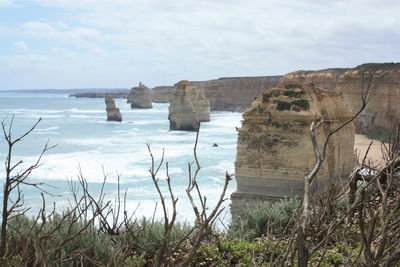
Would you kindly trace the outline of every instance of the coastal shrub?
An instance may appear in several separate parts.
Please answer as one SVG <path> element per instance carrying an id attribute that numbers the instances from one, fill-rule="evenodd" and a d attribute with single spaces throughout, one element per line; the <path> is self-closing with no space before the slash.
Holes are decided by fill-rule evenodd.
<path id="1" fill-rule="evenodd" d="M 24 216 L 19 216 L 11 220 L 8 229 L 9 233 L 8 246 L 13 246 L 16 251 L 21 251 L 22 261 L 28 263 L 34 259 L 42 265 L 51 265 L 58 262 L 60 259 L 64 259 L 65 264 L 80 261 L 88 264 L 85 258 L 90 259 L 103 264 L 108 264 L 115 248 L 113 240 L 108 236 L 99 232 L 94 225 L 85 226 L 84 222 L 76 217 L 76 214 L 72 214 L 64 218 L 64 214 L 54 213 L 45 223 L 36 221 L 35 219 Z"/>
<path id="2" fill-rule="evenodd" d="M 294 98 L 299 98 L 305 94 L 305 91 L 294 91 L 290 90 L 292 91 L 285 91 L 283 94 L 286 96 Z"/>
<path id="3" fill-rule="evenodd" d="M 284 253 L 284 249 L 286 245 L 286 241 L 280 240 L 274 240 L 262 239 L 251 241 L 238 238 L 231 239 L 225 238 L 220 239 L 201 245 L 199 252 L 195 262 L 201 266 L 218 266 L 222 267 L 229 266 L 254 266 L 255 262 L 257 262 L 258 266 L 271 266 L 268 264 L 276 258 Z"/>
<path id="4" fill-rule="evenodd" d="M 306 99 L 300 99 L 298 100 L 292 101 L 291 104 L 294 105 L 298 106 L 305 109 L 305 110 L 309 110 L 310 106 L 308 100 Z"/>
<path id="5" fill-rule="evenodd" d="M 146 260 L 142 255 L 140 256 L 129 256 L 125 261 L 123 266 L 126 267 L 141 267 L 145 266 L 146 262 Z"/>
<path id="6" fill-rule="evenodd" d="M 302 88 L 297 84 L 287 84 L 284 86 L 286 90 L 287 88 L 288 90 L 298 88 Z"/>
<path id="7" fill-rule="evenodd" d="M 137 223 L 132 227 L 137 229 L 137 231 L 141 231 L 141 235 L 138 237 L 136 242 L 137 246 L 137 252 L 141 255 L 146 255 L 146 257 L 152 258 L 155 254 L 163 238 L 164 232 L 164 223 L 159 221 L 152 221 L 148 219 L 144 218 Z M 173 227 L 171 233 L 170 240 L 172 245 L 175 245 L 178 240 L 189 232 L 191 228 L 188 224 L 176 223 Z"/>
<path id="8" fill-rule="evenodd" d="M 276 109 L 280 111 L 286 110 L 290 110 L 291 104 L 291 103 L 279 100 L 278 99 Z"/>
<path id="9" fill-rule="evenodd" d="M 268 103 L 269 101 L 269 96 L 267 95 L 263 95 L 262 102 L 264 103 Z"/>
<path id="10" fill-rule="evenodd" d="M 301 204 L 299 200 L 295 199 L 285 199 L 275 203 L 267 202 L 257 208 L 248 211 L 244 216 L 235 218 L 232 221 L 229 231 L 229 236 L 233 238 L 243 238 L 248 240 L 267 235 L 272 235 L 277 236 L 284 235 L 285 230 L 290 221 Z"/>

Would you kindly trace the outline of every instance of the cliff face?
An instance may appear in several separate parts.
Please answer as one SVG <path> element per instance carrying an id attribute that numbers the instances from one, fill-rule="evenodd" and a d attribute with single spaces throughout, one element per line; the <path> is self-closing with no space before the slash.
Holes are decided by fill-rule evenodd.
<path id="1" fill-rule="evenodd" d="M 198 86 L 198 87 L 203 89 L 207 98 L 209 99 L 212 112 L 213 111 L 244 111 L 249 104 L 253 101 L 255 97 L 261 93 L 264 89 L 274 87 L 280 80 L 281 76 L 266 76 L 264 77 L 243 77 L 221 78 L 214 80 L 198 82 L 192 82 Z"/>
<path id="2" fill-rule="evenodd" d="M 172 92 L 173 88 L 173 86 L 158 86 L 151 89 L 151 91 L 152 101 L 155 103 L 169 103 L 169 96 Z"/>
<path id="3" fill-rule="evenodd" d="M 209 122 L 210 120 L 210 105 L 209 101 L 206 97 L 202 88 L 199 88 L 196 86 L 191 85 L 189 90 L 193 91 L 192 95 L 192 99 L 193 109 L 195 111 L 198 121 L 203 122 Z"/>
<path id="4" fill-rule="evenodd" d="M 106 95 L 105 98 L 106 109 L 107 115 L 107 121 L 116 121 L 120 122 L 122 121 L 122 117 L 119 109 L 117 108 L 116 107 L 115 102 L 112 96 L 110 95 Z"/>
<path id="5" fill-rule="evenodd" d="M 359 109 L 361 102 L 363 79 L 365 90 L 371 76 L 373 76 L 372 85 L 374 92 L 373 96 L 364 111 L 360 114 L 356 120 L 356 132 L 364 134 L 373 131 L 378 128 L 382 128 L 387 131 L 391 131 L 393 126 L 400 123 L 400 64 L 388 63 L 382 64 L 364 64 L 352 69 L 330 69 L 318 71 L 300 71 L 289 73 L 283 77 L 282 81 L 293 79 L 307 83 L 312 83 L 316 86 L 332 91 L 335 91 L 341 94 L 345 103 L 355 112 Z"/>
<path id="6" fill-rule="evenodd" d="M 291 80 L 297 80 L 307 84 L 311 84 L 316 87 L 324 90 L 333 91 L 337 88 L 338 81 L 341 75 L 342 75 L 349 69 L 325 69 L 327 70 L 313 71 L 306 71 L 302 70 L 289 73 L 283 76 L 282 81 Z"/>
<path id="7" fill-rule="evenodd" d="M 232 194 L 232 207 L 233 214 L 240 214 L 245 206 L 254 207 L 260 204 L 260 200 L 276 199 L 303 195 L 304 177 L 314 165 L 315 159 L 309 133 L 310 124 L 320 116 L 325 115 L 327 122 L 316 129 L 316 135 L 320 145 L 326 137 L 329 131 L 352 116 L 353 114 L 342 100 L 339 94 L 322 90 L 296 81 L 286 81 L 273 88 L 266 90 L 252 102 L 248 109 L 244 113 L 242 127 L 238 130 L 237 155 L 235 165 L 235 174 L 237 182 L 237 191 Z M 319 191 L 327 184 L 337 182 L 340 176 L 345 177 L 352 171 L 354 160 L 354 125 L 350 124 L 333 136 L 329 144 L 329 153 L 318 175 L 315 189 Z"/>
<path id="8" fill-rule="evenodd" d="M 203 90 L 206 97 L 210 103 L 211 111 L 244 111 L 254 98 L 261 93 L 264 89 L 272 87 L 279 83 L 282 76 L 267 76 L 263 77 L 242 77 L 222 78 L 206 81 L 193 81 L 192 83 L 198 88 Z M 168 103 L 168 94 L 172 94 L 173 87 L 167 86 L 160 86 L 152 89 L 153 102 Z"/>
<path id="9" fill-rule="evenodd" d="M 131 103 L 131 108 L 152 108 L 152 99 L 149 88 L 148 89 L 145 85 L 140 82 L 138 87 L 133 87 L 129 93 L 127 99 L 127 103 Z"/>
<path id="10" fill-rule="evenodd" d="M 357 132 L 365 134 L 378 128 L 383 128 L 388 131 L 392 131 L 394 126 L 400 124 L 400 64 L 365 64 L 348 71 L 342 75 L 338 81 L 338 85 L 336 90 L 342 94 L 345 102 L 349 104 L 350 108 L 354 111 L 358 110 L 361 104 L 361 98 L 364 79 L 364 91 L 370 81 L 372 75 L 371 86 L 373 90 L 371 99 L 366 108 L 356 120 Z"/>

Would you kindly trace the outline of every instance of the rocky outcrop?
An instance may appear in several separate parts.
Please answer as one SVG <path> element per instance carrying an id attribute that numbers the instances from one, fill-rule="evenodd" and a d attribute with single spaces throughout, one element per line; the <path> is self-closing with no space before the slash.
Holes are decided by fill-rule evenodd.
<path id="1" fill-rule="evenodd" d="M 173 90 L 173 86 L 158 86 L 151 89 L 151 91 L 152 101 L 155 103 L 169 103 L 169 97 Z"/>
<path id="2" fill-rule="evenodd" d="M 138 86 L 139 87 L 133 87 L 129 93 L 127 99 L 127 103 L 131 103 L 131 108 L 152 108 L 152 100 L 149 88 L 140 82 Z"/>
<path id="3" fill-rule="evenodd" d="M 198 120 L 195 112 L 193 108 L 192 100 L 194 91 L 190 82 L 186 81 L 181 81 L 174 85 L 172 94 L 170 94 L 169 101 L 170 102 L 169 111 L 170 130 L 198 131 Z"/>
<path id="4" fill-rule="evenodd" d="M 188 85 L 186 90 L 192 90 L 192 100 L 193 110 L 195 111 L 198 121 L 203 122 L 209 122 L 210 120 L 210 105 L 209 101 L 205 96 L 203 89 L 197 87 L 192 84 Z"/>
<path id="5" fill-rule="evenodd" d="M 198 88 L 203 90 L 206 97 L 209 100 L 211 111 L 244 111 L 245 109 L 254 99 L 258 95 L 266 88 L 269 88 L 279 83 L 281 76 L 265 76 L 263 77 L 242 77 L 222 78 L 206 81 L 193 81 L 192 83 Z M 173 88 L 166 86 L 152 88 L 153 102 L 165 103 L 168 102 L 168 95 L 172 93 Z"/>
<path id="6" fill-rule="evenodd" d="M 281 76 L 266 76 L 262 77 L 242 77 L 220 78 L 219 79 L 193 83 L 204 90 L 205 95 L 210 102 L 211 110 L 214 111 L 244 111 L 246 108 L 254 99 L 258 95 L 266 88 L 272 87 L 279 83 Z"/>
<path id="7" fill-rule="evenodd" d="M 107 115 L 107 121 L 116 121 L 120 122 L 122 121 L 122 117 L 119 109 L 117 108 L 116 107 L 115 102 L 112 96 L 110 95 L 106 95 L 105 98 L 106 109 Z"/>
<path id="8" fill-rule="evenodd" d="M 337 92 L 341 94 L 345 102 L 354 112 L 358 111 L 361 101 L 363 90 L 363 80 L 364 82 L 364 91 L 370 75 L 374 75 L 374 80 L 371 86 L 375 88 L 373 96 L 365 109 L 356 119 L 356 132 L 364 134 L 370 133 L 378 129 L 381 131 L 392 131 L 393 127 L 400 123 L 400 63 L 383 63 L 381 64 L 366 64 L 350 69 L 331 69 L 316 71 L 298 71 L 290 73 L 284 76 L 282 80 L 288 80 L 295 79 L 307 83 L 311 83 L 318 87 Z"/>
<path id="9" fill-rule="evenodd" d="M 353 111 L 357 111 L 361 104 L 361 98 L 363 90 L 365 90 L 370 80 L 371 75 L 373 75 L 371 86 L 373 90 L 371 99 L 365 109 L 356 119 L 356 128 L 358 133 L 367 134 L 378 129 L 385 129 L 389 132 L 392 132 L 394 127 L 400 124 L 400 63 L 394 64 L 364 64 L 348 71 L 342 75 L 338 81 L 338 85 L 336 91 L 342 94 L 344 101 L 347 102 Z"/>
<path id="10" fill-rule="evenodd" d="M 233 215 L 240 214 L 247 207 L 251 208 L 259 205 L 261 201 L 297 196 L 302 197 L 303 193 L 304 177 L 315 164 L 315 159 L 309 133 L 309 127 L 312 122 L 323 115 L 328 122 L 315 130 L 320 146 L 325 139 L 329 130 L 334 128 L 352 116 L 353 114 L 337 93 L 325 91 L 297 81 L 287 81 L 265 91 L 255 99 L 244 113 L 242 127 L 238 130 L 237 155 L 235 165 L 235 174 L 237 182 L 237 190 L 231 195 Z M 329 152 L 317 177 L 315 190 L 320 191 L 326 184 L 337 182 L 340 176 L 346 177 L 352 170 L 354 161 L 354 124 L 349 124 L 331 138 L 329 145 Z"/>
<path id="11" fill-rule="evenodd" d="M 344 68 L 327 69 L 316 71 L 308 71 L 302 70 L 289 73 L 285 75 L 282 79 L 282 81 L 291 80 L 297 80 L 304 83 L 309 84 L 318 88 L 329 91 L 335 91 L 337 87 L 338 81 L 341 75 L 350 69 Z"/>

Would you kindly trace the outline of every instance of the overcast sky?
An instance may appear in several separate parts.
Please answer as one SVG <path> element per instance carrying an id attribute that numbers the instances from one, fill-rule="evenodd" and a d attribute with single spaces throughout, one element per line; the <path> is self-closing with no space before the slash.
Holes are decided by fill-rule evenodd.
<path id="1" fill-rule="evenodd" d="M 220 77 L 277 75 L 300 69 L 319 69 L 331 67 L 351 67 L 368 62 L 398 62 L 400 57 L 400 1 L 394 0 L 213 0 L 0 0 L 0 89 L 63 88 L 128 88 L 136 85 L 141 81 L 148 86 L 171 85 L 182 79 L 193 80 L 206 80 Z"/>

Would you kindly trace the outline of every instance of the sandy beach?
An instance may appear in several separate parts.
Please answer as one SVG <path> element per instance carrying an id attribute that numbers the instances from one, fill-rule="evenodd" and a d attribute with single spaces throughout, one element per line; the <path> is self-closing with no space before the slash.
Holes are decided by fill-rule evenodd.
<path id="1" fill-rule="evenodd" d="M 370 149 L 368 153 L 367 159 L 372 160 L 374 164 L 379 164 L 383 162 L 382 155 L 382 148 L 383 150 L 382 143 L 379 141 L 370 139 L 364 135 L 356 134 L 355 137 L 355 148 L 357 157 L 361 160 L 362 160 L 371 142 L 372 142 L 371 148 Z"/>

